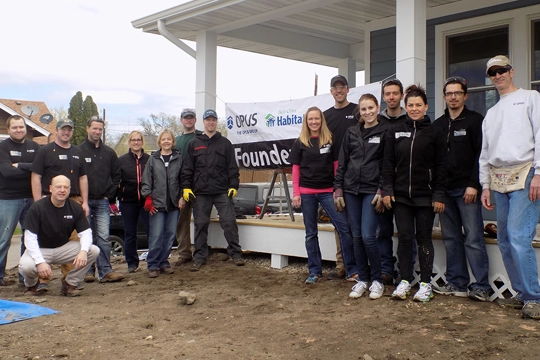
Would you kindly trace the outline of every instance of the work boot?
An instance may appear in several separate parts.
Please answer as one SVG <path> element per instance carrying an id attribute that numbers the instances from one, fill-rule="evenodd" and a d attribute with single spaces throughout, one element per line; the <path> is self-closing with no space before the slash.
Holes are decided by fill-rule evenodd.
<path id="1" fill-rule="evenodd" d="M 73 297 L 80 296 L 80 290 L 77 289 L 77 287 L 72 285 L 68 283 L 64 280 L 62 280 L 62 283 L 61 294 L 65 296 Z"/>
<path id="2" fill-rule="evenodd" d="M 111 272 L 109 273 L 99 280 L 100 283 L 111 282 L 116 282 L 120 281 L 124 279 L 124 276 L 121 274 L 113 272 Z"/>

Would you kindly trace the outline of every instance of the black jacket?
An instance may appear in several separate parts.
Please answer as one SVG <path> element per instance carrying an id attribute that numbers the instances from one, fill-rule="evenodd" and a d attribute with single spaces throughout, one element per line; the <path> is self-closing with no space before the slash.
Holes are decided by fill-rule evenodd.
<path id="1" fill-rule="evenodd" d="M 188 145 L 187 152 L 184 158 L 184 164 L 182 168 L 182 189 L 192 189 L 195 194 L 212 195 L 227 193 L 229 188 L 239 189 L 239 170 L 234 155 L 234 149 L 230 141 L 217 132 L 210 138 L 204 133 L 196 136 Z"/>
<path id="2" fill-rule="evenodd" d="M 438 118 L 432 125 L 441 128 L 447 141 L 448 157 L 448 175 L 447 189 L 453 189 L 471 187 L 481 190 L 479 179 L 479 158 L 482 147 L 482 126 L 483 116 L 475 111 L 469 110 L 465 107 L 461 113 L 453 121 L 450 117 L 448 109 L 445 110 L 445 114 Z"/>
<path id="3" fill-rule="evenodd" d="M 180 175 L 182 167 L 182 158 L 177 150 L 173 148 L 167 169 L 160 151 L 155 151 L 148 160 L 143 176 L 141 194 L 144 196 L 152 195 L 153 204 L 159 211 L 169 211 L 178 208 L 178 202 L 181 196 L 180 181 Z"/>
<path id="4" fill-rule="evenodd" d="M 83 154 L 88 180 L 88 199 L 102 199 L 106 197 L 113 204 L 116 200 L 116 194 L 118 186 L 120 182 L 120 172 L 117 163 L 118 158 L 113 149 L 107 146 L 100 140 L 98 147 L 87 138 L 83 143 L 78 146 Z"/>
<path id="5" fill-rule="evenodd" d="M 333 188 L 341 188 L 345 192 L 352 193 L 356 195 L 360 193 L 376 193 L 381 186 L 381 176 L 383 160 L 385 135 L 388 128 L 387 124 L 380 123 L 367 134 L 362 124 L 358 123 L 347 130 L 344 137 L 342 147 L 339 156 L 339 161 Z"/>
<path id="6" fill-rule="evenodd" d="M 383 167 L 383 195 L 395 196 L 397 201 L 411 199 L 417 204 L 423 206 L 430 206 L 432 201 L 444 202 L 445 198 L 447 173 L 446 156 L 446 143 L 443 132 L 440 128 L 431 125 L 429 117 L 425 116 L 423 120 L 414 121 L 407 117 L 406 121 L 395 124 L 386 133 Z"/>
<path id="7" fill-rule="evenodd" d="M 145 197 L 140 193 L 142 182 L 142 176 L 148 160 L 149 159 L 149 155 L 143 152 L 141 157 L 139 158 L 129 149 L 127 153 L 118 158 L 118 166 L 121 176 L 120 186 L 118 189 L 117 196 L 119 201 L 130 203 L 144 203 Z"/>

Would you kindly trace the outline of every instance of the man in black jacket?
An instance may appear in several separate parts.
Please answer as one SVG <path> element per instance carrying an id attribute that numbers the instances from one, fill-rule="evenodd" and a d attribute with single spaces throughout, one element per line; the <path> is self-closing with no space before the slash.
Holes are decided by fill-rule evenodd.
<path id="1" fill-rule="evenodd" d="M 483 116 L 477 112 L 466 109 L 465 102 L 468 96 L 466 80 L 460 77 L 455 76 L 447 79 L 443 88 L 443 95 L 447 105 L 445 113 L 434 122 L 433 126 L 442 128 L 446 136 L 448 152 L 448 172 L 445 211 L 440 214 L 440 218 L 443 240 L 445 245 L 447 262 L 446 277 L 447 284 L 434 290 L 436 293 L 461 297 L 469 297 L 476 300 L 487 301 L 489 297 L 490 286 L 488 278 L 489 262 L 483 234 L 482 206 L 478 194 L 480 189 L 479 176 L 479 157 L 482 146 L 482 126 Z M 470 285 L 470 293 L 466 292 L 470 281 L 467 259 L 476 282 Z M 462 227 L 465 231 L 465 239 L 463 239 Z"/>
<path id="2" fill-rule="evenodd" d="M 218 212 L 220 224 L 228 244 L 227 250 L 235 265 L 242 266 L 246 264 L 242 257 L 242 251 L 240 246 L 234 206 L 232 198 L 236 195 L 239 184 L 239 171 L 234 155 L 234 150 L 230 141 L 217 132 L 217 124 L 218 118 L 215 110 L 206 110 L 203 115 L 204 133 L 196 136 L 189 144 L 186 153 L 183 157 L 184 162 L 181 173 L 181 179 L 183 191 L 183 197 L 186 202 L 194 202 L 193 208 L 195 232 L 194 251 L 193 257 L 194 261 L 190 271 L 198 271 L 205 265 L 208 255 L 207 237 L 211 211 L 214 204 Z"/>
<path id="3" fill-rule="evenodd" d="M 101 137 L 103 132 L 104 122 L 100 117 L 94 116 L 87 122 L 87 129 L 88 137 L 80 146 L 86 166 L 88 179 L 88 203 L 90 211 L 89 219 L 95 243 L 101 249 L 97 262 L 99 281 L 103 283 L 120 281 L 125 277 L 118 273 L 113 272 L 110 262 L 111 245 L 109 237 L 110 215 L 111 208 L 116 211 L 116 193 L 121 176 L 117 162 L 117 156 L 113 149 L 103 144 Z M 95 281 L 95 268 L 93 264 L 84 278 L 85 283 Z"/>

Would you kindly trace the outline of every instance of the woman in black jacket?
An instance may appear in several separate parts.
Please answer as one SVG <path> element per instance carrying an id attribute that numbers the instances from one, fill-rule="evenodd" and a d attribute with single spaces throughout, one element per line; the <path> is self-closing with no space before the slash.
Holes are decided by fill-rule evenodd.
<path id="1" fill-rule="evenodd" d="M 118 192 L 118 196 L 124 229 L 124 255 L 128 268 L 129 274 L 137 271 L 139 263 L 139 259 L 137 251 L 137 231 L 139 218 L 142 219 L 147 235 L 149 231 L 149 215 L 143 209 L 145 197 L 141 195 L 142 175 L 149 157 L 144 151 L 143 147 L 144 143 L 144 138 L 141 132 L 135 130 L 130 133 L 128 137 L 128 152 L 118 158 L 118 164 L 121 174 L 121 180 Z"/>
<path id="2" fill-rule="evenodd" d="M 384 211 L 381 196 L 381 183 L 380 178 L 384 149 L 384 138 L 387 128 L 387 124 L 380 124 L 378 120 L 379 108 L 378 100 L 371 94 L 365 94 L 360 97 L 357 109 L 359 113 L 359 123 L 348 128 L 343 140 L 334 185 L 334 195 L 338 208 L 345 204 L 353 238 L 353 246 L 356 263 L 358 270 L 358 281 L 353 287 L 349 297 L 359 299 L 368 288 L 368 283 L 371 279 L 372 283 L 369 289 L 371 299 L 378 299 L 383 295 L 384 289 L 382 278 L 381 260 L 377 236 L 377 229 L 379 225 L 379 213 Z"/>
<path id="3" fill-rule="evenodd" d="M 414 239 L 416 239 L 421 273 L 419 290 L 414 297 L 414 301 L 427 302 L 432 298 L 431 278 L 434 256 L 434 250 L 432 242 L 432 230 L 435 213 L 444 212 L 444 201 L 446 186 L 446 141 L 442 130 L 431 125 L 431 121 L 425 114 L 428 109 L 427 98 L 424 88 L 413 85 L 406 89 L 405 101 L 407 116 L 405 121 L 395 125 L 388 131 L 385 146 L 383 168 L 383 203 L 388 208 L 394 208 L 398 237 L 398 254 L 400 271 L 402 280 L 392 295 L 393 298 L 404 300 L 410 291 L 413 278 L 412 268 Z"/>

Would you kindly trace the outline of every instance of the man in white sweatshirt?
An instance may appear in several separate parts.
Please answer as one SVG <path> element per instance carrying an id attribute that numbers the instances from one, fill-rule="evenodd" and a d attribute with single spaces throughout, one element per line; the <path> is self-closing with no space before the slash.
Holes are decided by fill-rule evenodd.
<path id="1" fill-rule="evenodd" d="M 538 279 L 537 259 L 532 245 L 539 217 L 540 201 L 540 93 L 533 90 L 526 90 L 516 87 L 513 82 L 514 71 L 507 56 L 499 55 L 487 61 L 487 75 L 499 93 L 500 101 L 488 111 L 482 125 L 483 141 L 480 162 L 480 182 L 482 186 L 481 203 L 488 210 L 493 210 L 495 205 L 491 203 L 490 196 L 492 191 L 497 207 L 497 238 L 503 261 L 513 288 L 517 294 L 509 299 L 497 299 L 500 306 L 521 309 L 523 318 L 540 319 L 540 285 Z"/>

